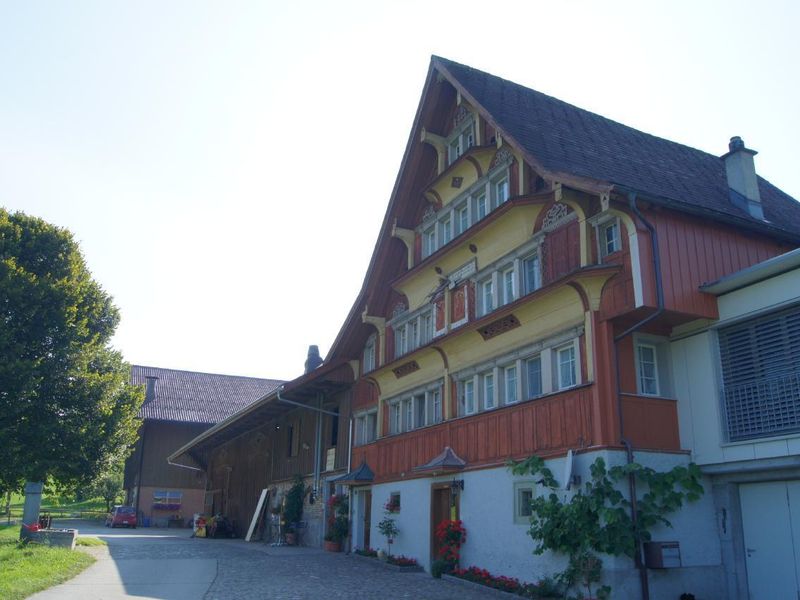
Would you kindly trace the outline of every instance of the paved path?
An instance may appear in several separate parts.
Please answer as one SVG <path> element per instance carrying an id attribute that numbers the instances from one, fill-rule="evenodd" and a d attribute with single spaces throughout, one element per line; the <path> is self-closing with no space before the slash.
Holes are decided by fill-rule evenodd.
<path id="1" fill-rule="evenodd" d="M 450 582 L 434 579 L 425 573 L 400 573 L 385 569 L 371 561 L 310 548 L 273 547 L 260 543 L 246 543 L 240 540 L 190 539 L 188 531 L 159 529 L 114 530 L 59 522 L 58 527 L 77 526 L 81 535 L 95 535 L 106 540 L 109 547 L 89 548 L 99 561 L 73 580 L 33 596 L 29 600 L 116 600 L 120 598 L 149 598 L 161 600 L 224 600 L 255 599 L 306 600 L 374 599 L 477 600 L 494 597 L 490 592 L 467 589 Z"/>

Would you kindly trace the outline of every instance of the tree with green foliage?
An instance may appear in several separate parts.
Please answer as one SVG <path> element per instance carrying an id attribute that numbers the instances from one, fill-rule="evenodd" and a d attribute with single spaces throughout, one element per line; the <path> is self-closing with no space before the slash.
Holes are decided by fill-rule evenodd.
<path id="1" fill-rule="evenodd" d="M 102 498 L 106 504 L 106 511 L 110 513 L 112 505 L 116 503 L 121 497 L 123 493 L 123 475 L 121 470 L 117 465 L 106 472 L 101 474 L 93 483 L 90 489 L 93 496 Z"/>
<path id="2" fill-rule="evenodd" d="M 143 400 L 143 390 L 129 384 L 129 367 L 109 343 L 120 318 L 110 296 L 91 277 L 77 243 L 70 232 L 20 212 L 12 213 L 0 208 L 0 489 L 18 489 L 24 481 L 53 481 L 66 488 L 88 483 L 111 465 L 120 463 L 137 436 L 136 414 Z"/>

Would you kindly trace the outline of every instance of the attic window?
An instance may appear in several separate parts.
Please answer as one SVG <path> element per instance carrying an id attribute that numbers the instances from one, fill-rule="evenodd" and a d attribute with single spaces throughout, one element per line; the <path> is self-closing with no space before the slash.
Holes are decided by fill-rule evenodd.
<path id="1" fill-rule="evenodd" d="M 448 165 L 452 164 L 470 148 L 475 145 L 475 130 L 474 119 L 470 117 L 463 120 L 454 130 L 447 142 L 448 152 Z"/>

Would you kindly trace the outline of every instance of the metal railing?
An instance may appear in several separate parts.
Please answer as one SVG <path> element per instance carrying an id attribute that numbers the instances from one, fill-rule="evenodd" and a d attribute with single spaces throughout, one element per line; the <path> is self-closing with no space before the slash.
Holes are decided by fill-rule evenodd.
<path id="1" fill-rule="evenodd" d="M 729 441 L 737 441 L 796 432 L 800 432 L 800 371 L 786 375 L 762 379 L 754 382 L 733 386 L 724 386 L 722 392 L 722 398 Z"/>

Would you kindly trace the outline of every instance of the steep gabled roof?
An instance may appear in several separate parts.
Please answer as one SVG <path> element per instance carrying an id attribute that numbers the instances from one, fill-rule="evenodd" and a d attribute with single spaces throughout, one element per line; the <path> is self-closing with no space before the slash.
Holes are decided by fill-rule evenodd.
<path id="1" fill-rule="evenodd" d="M 640 131 L 520 85 L 441 57 L 433 56 L 404 154 L 378 238 L 360 291 L 328 355 L 328 359 L 348 353 L 349 338 L 361 323 L 360 314 L 376 285 L 376 271 L 385 277 L 385 270 L 380 268 L 392 255 L 391 229 L 409 195 L 411 178 L 408 173 L 421 165 L 420 136 L 428 106 L 436 102 L 436 78 L 439 73 L 474 106 L 486 120 L 546 178 L 595 190 L 637 191 L 651 202 L 751 229 L 760 233 L 800 242 L 800 203 L 759 176 L 759 188 L 766 222 L 756 219 L 730 202 L 724 163 L 720 157 Z M 398 241 L 394 249 L 400 253 L 402 245 Z"/>
<path id="2" fill-rule="evenodd" d="M 464 65 L 434 56 L 433 65 L 505 135 L 531 157 L 533 162 L 551 174 L 564 174 L 630 188 L 674 203 L 677 209 L 700 209 L 743 220 L 756 226 L 764 224 L 730 202 L 724 161 L 719 157 L 690 147 L 642 132 L 539 92 Z M 800 203 L 759 176 L 759 186 L 764 213 L 769 225 L 796 237 L 800 236 Z"/>
<path id="3" fill-rule="evenodd" d="M 143 419 L 209 424 L 216 424 L 272 392 L 284 382 L 277 380 L 195 372 L 133 365 L 131 369 L 131 383 L 144 386 L 148 377 L 156 377 L 155 398 L 144 403 L 138 416 Z"/>

